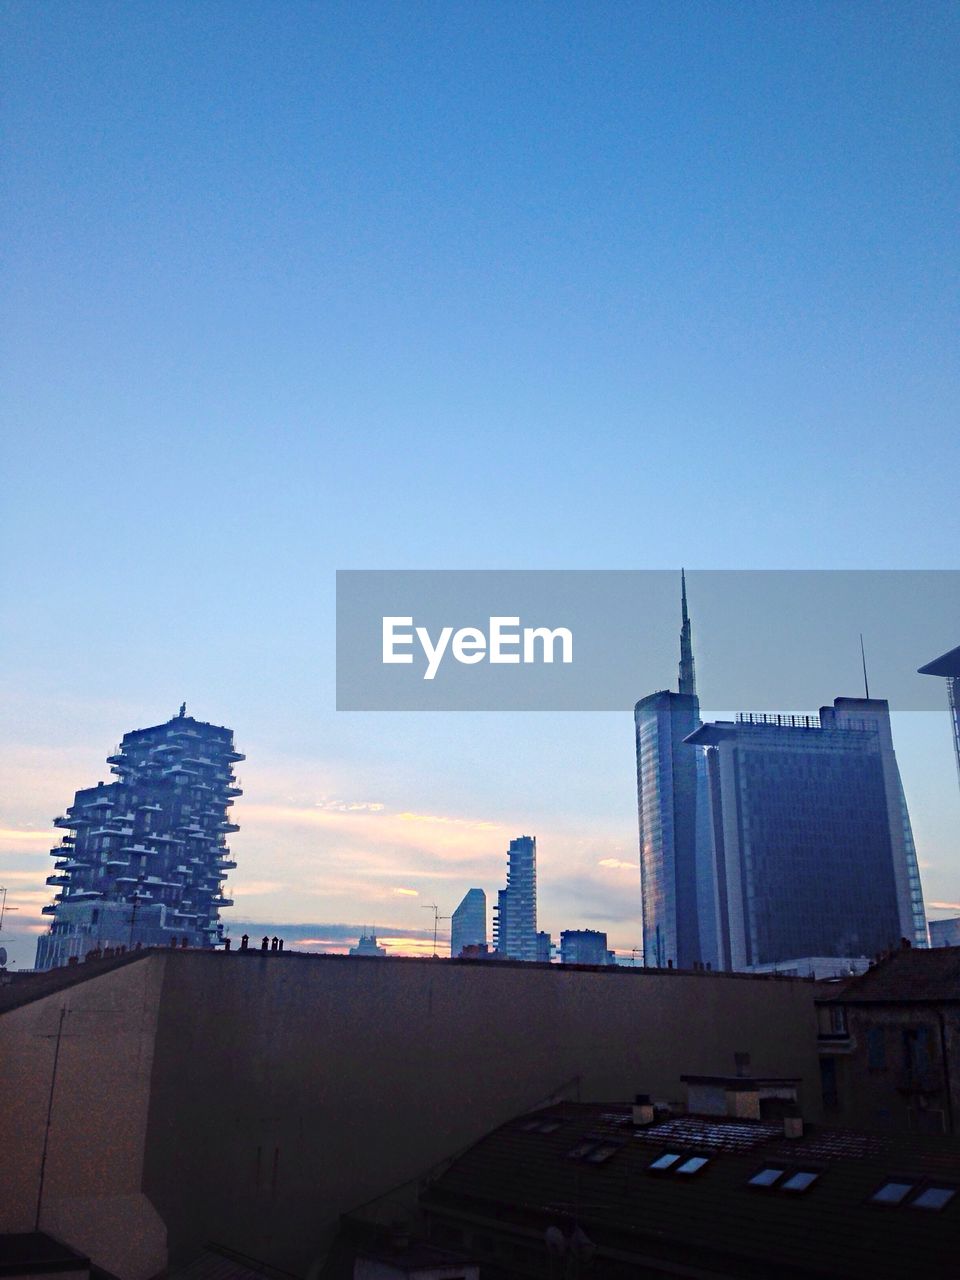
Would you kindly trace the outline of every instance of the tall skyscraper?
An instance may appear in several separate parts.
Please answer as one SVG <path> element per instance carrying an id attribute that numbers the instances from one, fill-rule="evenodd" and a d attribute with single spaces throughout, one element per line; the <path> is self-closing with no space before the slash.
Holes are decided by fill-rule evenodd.
<path id="1" fill-rule="evenodd" d="M 536 837 L 522 836 L 511 841 L 508 854 L 507 888 L 499 891 L 494 924 L 494 944 L 496 952 L 508 958 L 535 962 L 537 958 L 536 846 Z"/>
<path id="2" fill-rule="evenodd" d="M 716 959 L 713 904 L 715 896 L 708 850 L 697 828 L 698 797 L 705 797 L 706 780 L 702 753 L 683 744 L 701 723 L 696 687 L 691 625 L 688 611 L 685 576 L 682 571 L 680 653 L 678 692 L 660 691 L 642 699 L 635 706 L 635 727 L 643 928 L 644 964 L 651 967 L 688 967 Z"/>
<path id="3" fill-rule="evenodd" d="M 163 724 L 125 734 L 118 750 L 107 760 L 118 780 L 78 791 L 67 813 L 54 819 L 54 825 L 67 832 L 52 851 L 56 871 L 46 882 L 58 888 L 54 903 L 42 909 L 53 918 L 49 932 L 38 939 L 36 968 L 49 969 L 101 947 L 182 944 L 213 948 L 222 938 L 219 909 L 233 904 L 221 892 L 221 883 L 236 863 L 230 859 L 225 834 L 238 830 L 227 809 L 242 792 L 235 782 L 232 765 L 245 757 L 234 750 L 232 731 L 187 717 L 184 704 L 178 716 Z"/>
<path id="4" fill-rule="evenodd" d="M 940 657 L 920 668 L 918 673 L 942 677 L 946 679 L 956 762 L 959 781 L 960 779 L 960 645 Z"/>
<path id="5" fill-rule="evenodd" d="M 486 945 L 487 939 L 486 914 L 486 895 L 481 888 L 470 888 L 454 912 L 451 919 L 451 957 L 458 957 L 466 946 Z"/>
<path id="6" fill-rule="evenodd" d="M 891 736 L 888 704 L 884 700 L 839 698 L 817 716 L 741 715 L 736 721 L 705 724 L 691 734 L 687 744 L 706 748 L 711 846 L 717 885 L 716 911 L 721 967 L 734 970 L 809 957 L 870 957 L 906 938 L 916 946 L 926 946 L 926 926 L 915 847 Z"/>

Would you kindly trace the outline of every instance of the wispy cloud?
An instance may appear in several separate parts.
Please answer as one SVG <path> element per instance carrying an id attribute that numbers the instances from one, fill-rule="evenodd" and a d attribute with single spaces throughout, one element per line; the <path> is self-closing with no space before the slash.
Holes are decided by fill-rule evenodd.
<path id="1" fill-rule="evenodd" d="M 639 869 L 639 864 L 615 858 L 605 858 L 598 861 L 597 865 L 609 869 L 624 869 L 635 870 Z"/>
<path id="2" fill-rule="evenodd" d="M 960 903 L 954 902 L 936 901 L 932 901 L 927 904 L 930 908 L 945 910 L 955 910 L 960 911 Z"/>
<path id="3" fill-rule="evenodd" d="M 391 890 L 393 894 L 399 896 L 419 896 L 419 890 L 399 887 L 395 887 Z"/>

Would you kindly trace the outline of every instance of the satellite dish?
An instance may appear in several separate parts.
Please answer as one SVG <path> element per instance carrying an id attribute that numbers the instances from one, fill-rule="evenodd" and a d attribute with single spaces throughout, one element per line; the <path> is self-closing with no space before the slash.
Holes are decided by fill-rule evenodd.
<path id="1" fill-rule="evenodd" d="M 5 947 L 0 946 L 0 969 L 6 966 L 8 957 L 7 952 Z"/>

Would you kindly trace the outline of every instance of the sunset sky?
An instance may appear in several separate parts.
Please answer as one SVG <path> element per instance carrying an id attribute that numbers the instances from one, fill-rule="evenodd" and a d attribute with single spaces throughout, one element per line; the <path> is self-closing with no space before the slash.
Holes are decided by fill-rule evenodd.
<path id="1" fill-rule="evenodd" d="M 960 9 L 955 4 L 471 3 L 7 3 L 0 4 L 6 188 L 2 364 L 0 878 L 12 907 L 1 937 L 20 967 L 31 965 L 57 815 L 80 787 L 110 776 L 104 760 L 124 732 L 188 712 L 234 729 L 244 761 L 228 921 L 308 925 L 311 945 L 343 949 L 365 923 L 405 951 L 432 944 L 431 902 L 446 916 L 473 885 L 495 900 L 512 836 L 538 836 L 541 928 L 602 927 L 623 953 L 640 942 L 633 728 L 625 714 L 347 714 L 334 711 L 334 571 L 347 568 L 951 568 L 960 541 L 956 235 Z M 932 915 L 960 913 L 960 800 L 945 711 L 897 715 L 893 725 Z M 691 599 L 695 649 L 710 648 Z M 675 677 L 653 670 L 639 697 Z"/>

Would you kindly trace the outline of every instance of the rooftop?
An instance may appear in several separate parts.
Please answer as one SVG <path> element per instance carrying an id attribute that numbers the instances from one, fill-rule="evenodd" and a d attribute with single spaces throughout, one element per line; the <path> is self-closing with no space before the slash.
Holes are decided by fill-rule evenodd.
<path id="1" fill-rule="evenodd" d="M 546 1227 L 576 1222 L 597 1246 L 671 1266 L 693 1266 L 742 1280 L 842 1276 L 850 1280 L 900 1280 L 910 1273 L 940 1278 L 955 1275 L 955 1251 L 960 1229 L 960 1145 L 950 1139 L 808 1127 L 801 1138 L 785 1139 L 783 1125 L 738 1119 L 680 1115 L 637 1129 L 628 1106 L 565 1103 L 514 1120 L 491 1133 L 458 1159 L 427 1189 L 420 1202 L 427 1211 L 469 1214 L 530 1235 L 531 1244 L 542 1239 Z M 908 1187 L 898 1202 L 882 1188 L 893 1182 Z"/>
<path id="2" fill-rule="evenodd" d="M 846 1004 L 920 1002 L 960 1002 L 960 947 L 911 948 L 905 946 L 881 959 L 864 973 L 846 980 L 841 991 L 822 998 L 826 1001 Z"/>

